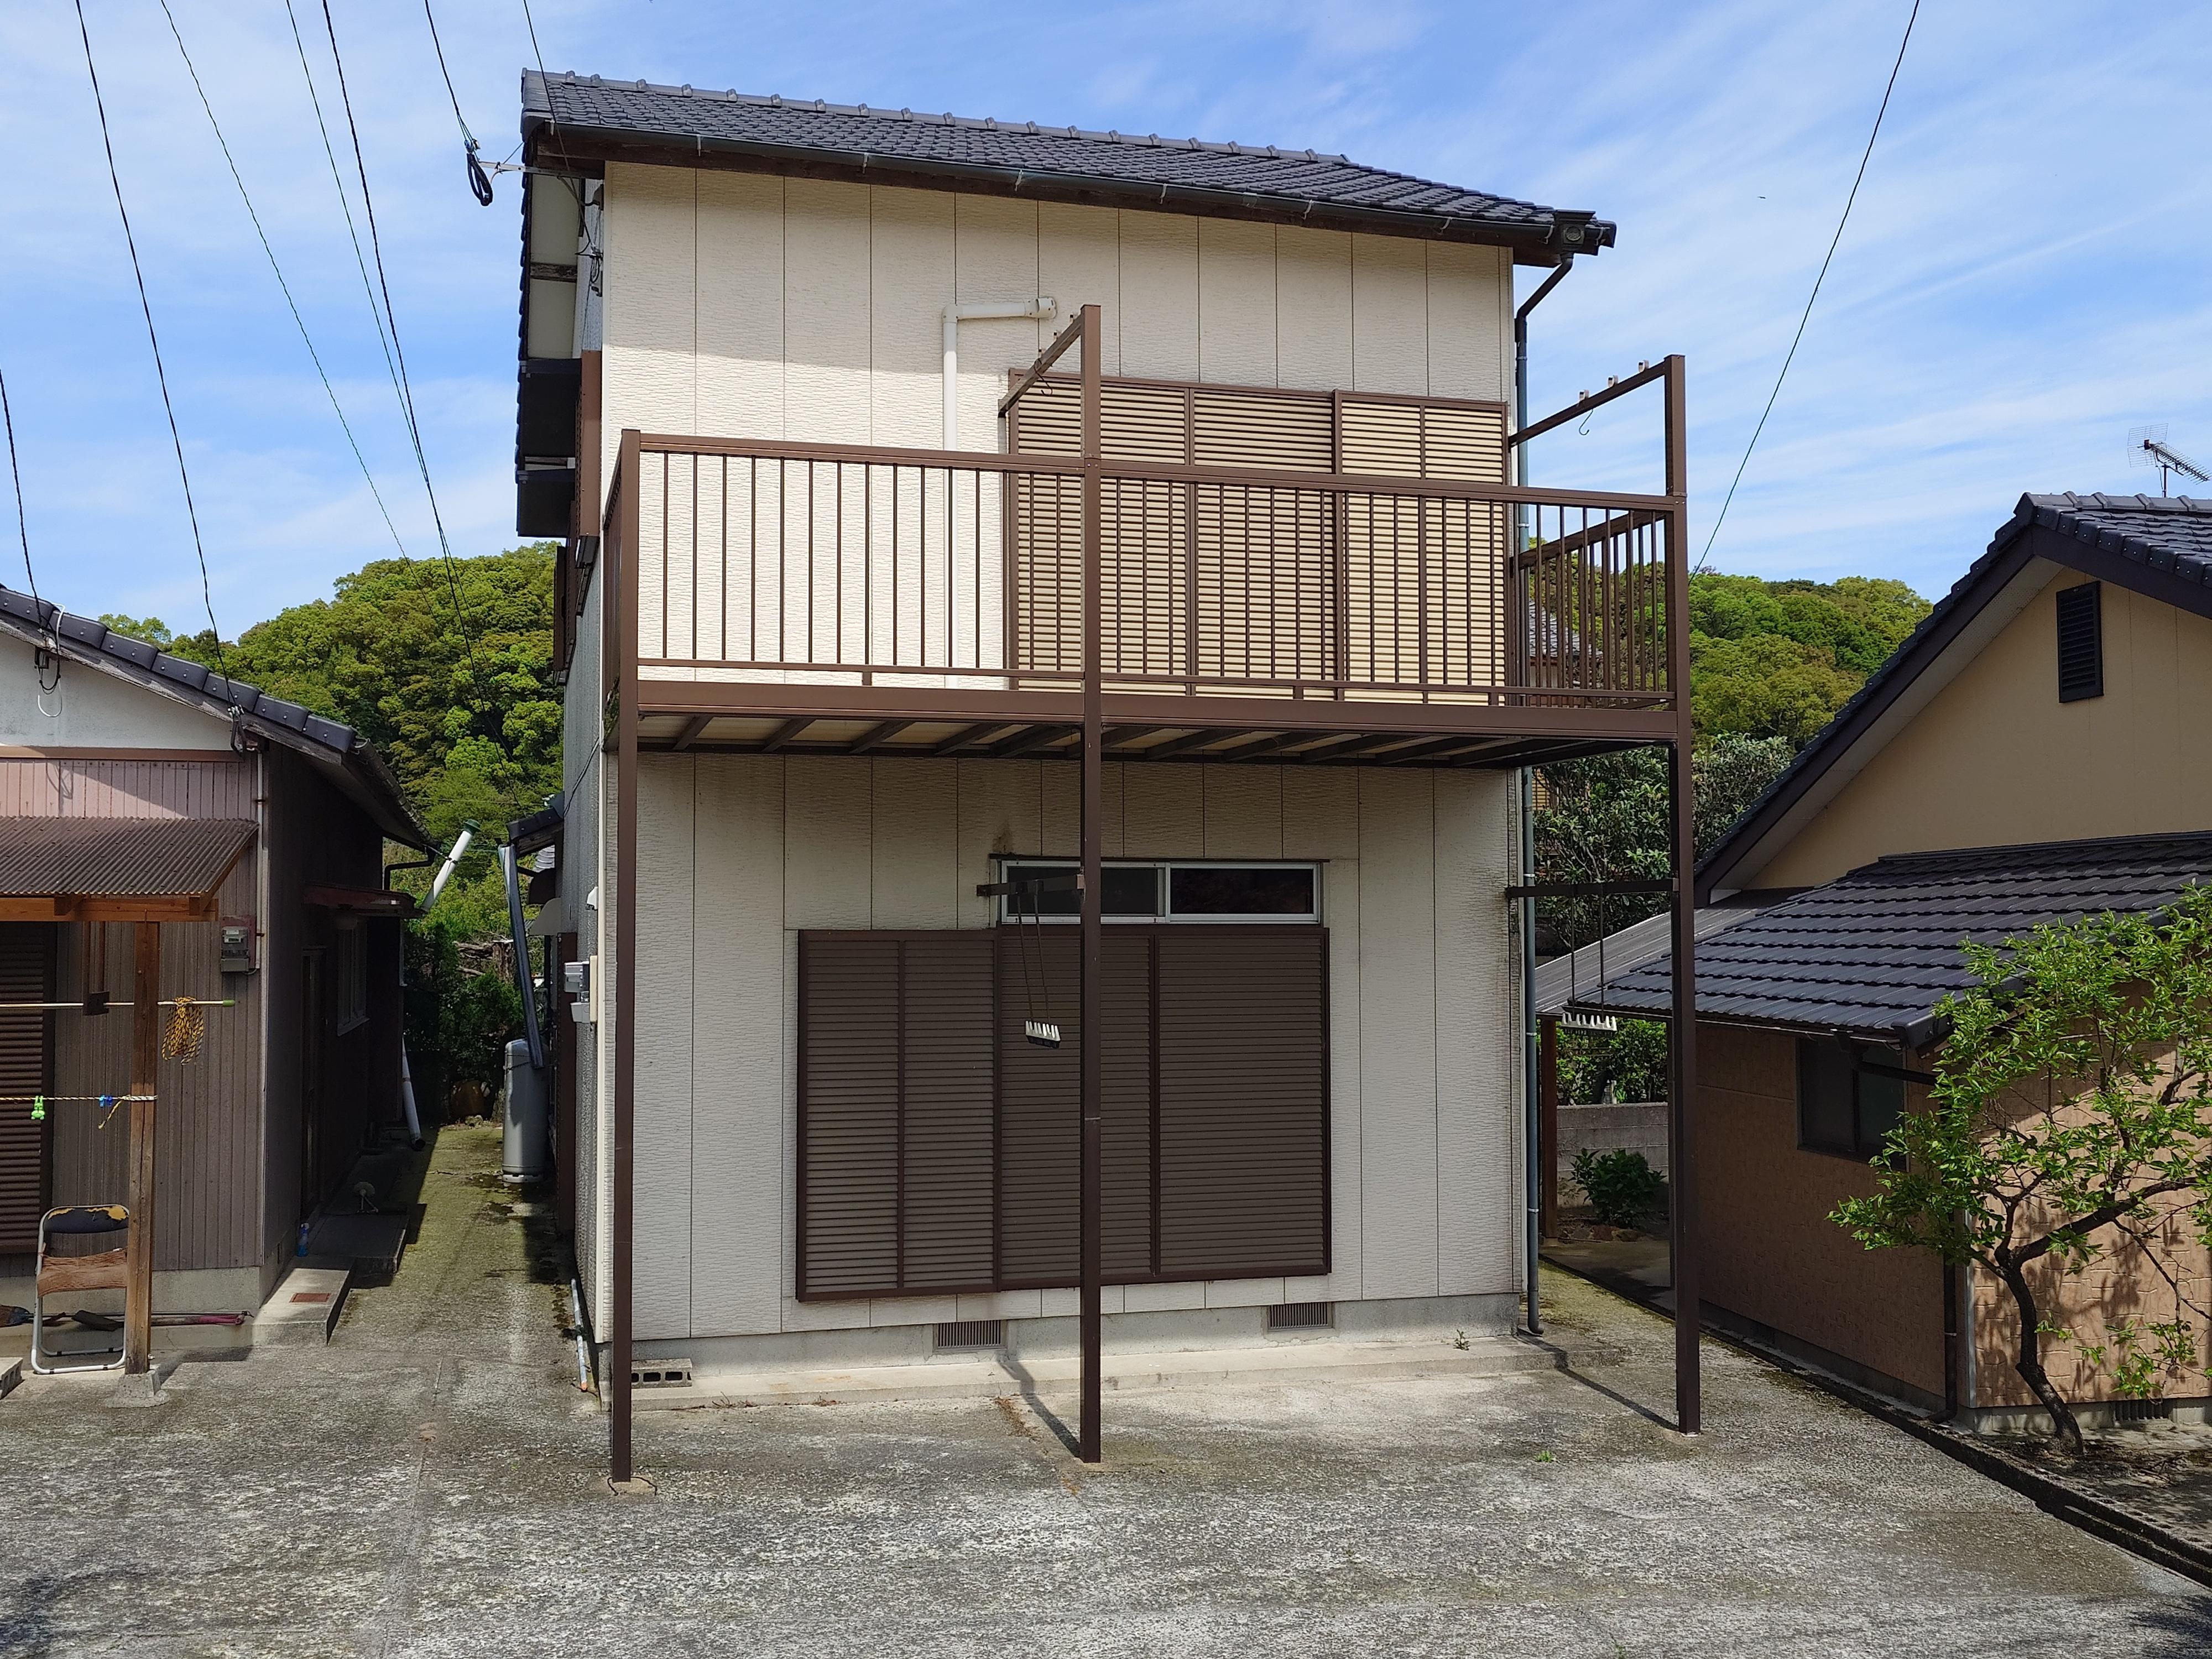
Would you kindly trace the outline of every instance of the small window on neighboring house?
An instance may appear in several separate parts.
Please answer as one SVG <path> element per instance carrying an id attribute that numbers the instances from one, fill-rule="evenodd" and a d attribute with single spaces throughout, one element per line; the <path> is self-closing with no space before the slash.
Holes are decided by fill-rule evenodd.
<path id="1" fill-rule="evenodd" d="M 1234 863 L 1221 861 L 1107 862 L 1103 868 L 1103 915 L 1109 920 L 1149 921 L 1314 921 L 1319 920 L 1319 866 L 1310 863 Z M 1073 919 L 1080 914 L 1079 893 L 1061 886 L 1020 897 L 1002 897 L 1000 917 L 1006 922 L 1036 916 L 1048 921 Z M 1009 882 L 1072 873 L 1079 866 L 1056 860 L 1006 860 L 1001 879 Z"/>
<path id="2" fill-rule="evenodd" d="M 2103 696 L 2100 600 L 2100 583 L 2092 581 L 2060 591 L 2057 596 L 2057 620 L 2059 701 L 2065 703 Z"/>
<path id="3" fill-rule="evenodd" d="M 356 919 L 353 926 L 337 930 L 331 955 L 332 1031 L 340 1035 L 366 1023 L 368 1017 L 367 932 Z"/>
<path id="4" fill-rule="evenodd" d="M 1893 1048 L 1866 1048 L 1856 1056 L 1839 1041 L 1800 1037 L 1796 1046 L 1798 1138 L 1800 1148 L 1866 1161 L 1880 1150 L 1887 1132 L 1896 1125 L 1905 1108 L 1904 1079 L 1866 1068 L 1870 1065 L 1899 1068 L 1902 1055 Z"/>

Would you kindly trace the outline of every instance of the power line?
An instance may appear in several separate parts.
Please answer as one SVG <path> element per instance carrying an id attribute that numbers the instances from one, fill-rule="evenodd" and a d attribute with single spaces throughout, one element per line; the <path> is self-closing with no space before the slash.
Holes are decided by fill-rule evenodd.
<path id="1" fill-rule="evenodd" d="M 380 241 L 365 164 L 328 0 L 322 0 L 322 8 L 356 160 L 385 318 L 396 363 L 403 409 L 433 516 L 457 618 L 461 629 L 471 672 L 472 702 L 481 674 L 477 660 L 473 633 L 467 627 L 448 540 L 433 486 L 399 336 L 380 249 Z"/>
<path id="2" fill-rule="evenodd" d="M 1703 570 L 1752 453 L 1771 414 L 1805 330 L 1814 303 L 1840 241 L 1863 181 L 1907 49 L 1921 2 L 1914 0 L 1899 48 L 1852 185 L 1836 228 L 1771 392 L 1740 463 L 1698 562 L 1698 569 Z"/>
<path id="3" fill-rule="evenodd" d="M 214 616 L 207 563 L 185 457 L 143 274 L 121 188 L 83 11 L 82 0 L 75 0 L 88 70 L 94 96 L 111 181 L 125 233 L 156 368 L 157 379 L 171 433 L 203 583 L 204 603 L 210 623 L 215 651 L 234 716 L 240 712 L 221 637 L 221 630 Z"/>
<path id="4" fill-rule="evenodd" d="M 167 0 L 159 0 L 185 64 L 279 286 L 362 472 L 403 561 L 410 558 L 339 400 L 258 216 L 185 43 Z"/>
<path id="5" fill-rule="evenodd" d="M 3 373 L 0 373 L 0 424 L 4 424 L 13 488 L 17 511 L 23 561 L 39 624 L 43 629 L 46 625 L 45 603 L 38 593 L 27 535 L 27 518 L 12 424 L 12 412 L 8 401 Z"/>
<path id="6" fill-rule="evenodd" d="M 493 202 L 493 187 L 478 159 L 479 146 L 463 117 L 442 50 L 429 0 L 423 0 L 426 17 L 441 74 L 464 140 L 465 165 L 471 191 L 481 205 L 489 207 Z"/>

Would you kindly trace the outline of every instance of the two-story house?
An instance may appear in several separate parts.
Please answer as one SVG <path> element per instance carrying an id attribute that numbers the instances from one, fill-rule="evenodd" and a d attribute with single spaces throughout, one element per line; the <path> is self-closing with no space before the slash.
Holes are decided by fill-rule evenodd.
<path id="1" fill-rule="evenodd" d="M 1522 767 L 1534 758 L 1684 740 L 1680 362 L 1656 363 L 1590 401 L 1656 383 L 1667 410 L 1667 477 L 1648 495 L 1516 485 L 1515 276 L 1608 245 L 1605 222 L 1312 154 L 529 73 L 518 480 L 523 532 L 561 536 L 568 787 L 560 903 L 585 964 L 573 1125 L 581 1285 L 607 1356 L 620 1478 L 634 1376 L 686 1361 L 700 1390 L 784 1364 L 909 1364 L 979 1345 L 1028 1358 L 1098 1343 L 1145 1352 L 1312 1338 L 1426 1341 L 1510 1328 L 1528 1276 L 1522 972 Z"/>

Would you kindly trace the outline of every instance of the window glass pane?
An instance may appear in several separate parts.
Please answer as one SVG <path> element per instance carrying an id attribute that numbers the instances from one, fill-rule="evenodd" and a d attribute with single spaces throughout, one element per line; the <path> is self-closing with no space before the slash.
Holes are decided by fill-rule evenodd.
<path id="1" fill-rule="evenodd" d="M 1897 1124 L 1905 1107 L 1905 1085 L 1903 1080 L 1863 1070 L 1858 1073 L 1857 1103 L 1859 1154 L 1869 1158 L 1881 1149 L 1886 1133 Z M 1890 1066 L 1901 1065 L 1901 1054 L 1894 1049 L 1872 1049 L 1864 1055 L 1866 1060 Z"/>
<path id="2" fill-rule="evenodd" d="M 1103 871 L 1102 908 L 1104 916 L 1152 918 L 1158 913 L 1159 872 L 1156 866 L 1107 865 Z M 1072 886 L 1007 896 L 1004 914 L 1009 917 L 1074 918 L 1080 915 L 1080 892 Z M 1072 864 L 1007 863 L 1002 879 L 1011 883 L 1042 876 L 1062 876 L 1073 873 L 1078 866 Z"/>
<path id="3" fill-rule="evenodd" d="M 1310 867 L 1175 866 L 1170 871 L 1170 910 L 1176 916 L 1212 915 L 1310 916 L 1316 913 L 1315 871 Z"/>
<path id="4" fill-rule="evenodd" d="M 1800 1038 L 1797 1042 L 1799 1143 L 1802 1148 L 1849 1157 L 1857 1155 L 1850 1057 L 1839 1043 L 1822 1039 Z"/>

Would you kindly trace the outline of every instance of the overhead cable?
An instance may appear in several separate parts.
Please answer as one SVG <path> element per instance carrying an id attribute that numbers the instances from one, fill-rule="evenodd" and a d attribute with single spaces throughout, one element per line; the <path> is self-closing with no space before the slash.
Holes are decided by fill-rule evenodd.
<path id="1" fill-rule="evenodd" d="M 159 0 L 182 58 L 291 314 L 362 472 L 403 561 L 410 558 L 366 459 L 263 226 L 181 34 L 167 0 Z"/>
<path id="2" fill-rule="evenodd" d="M 27 525 L 15 444 L 12 425 L 12 412 L 9 404 L 3 373 L 0 373 L 0 423 L 4 425 L 23 560 L 39 627 L 46 629 L 46 608 L 38 592 L 27 535 Z"/>
<path id="3" fill-rule="evenodd" d="M 234 721 L 240 714 L 212 605 L 207 562 L 185 456 L 144 281 L 121 188 L 83 11 L 82 0 L 75 0 L 88 70 L 94 96 L 111 182 L 126 240 L 179 473 L 202 580 L 204 602 L 210 627 L 215 653 L 224 683 L 224 694 Z"/>
<path id="4" fill-rule="evenodd" d="M 471 702 L 481 702 L 476 695 L 482 672 L 477 662 L 474 634 L 467 626 L 447 532 L 435 495 L 389 289 L 366 167 L 328 0 L 322 0 L 322 9 L 356 160 L 385 319 L 396 364 L 403 410 L 434 520 L 456 616 L 460 626 L 471 672 Z"/>
<path id="5" fill-rule="evenodd" d="M 465 165 L 471 191 L 481 205 L 489 207 L 493 202 L 493 186 L 479 160 L 479 146 L 463 117 L 442 50 L 429 0 L 424 0 L 425 15 L 444 82 L 464 140 Z"/>
<path id="6" fill-rule="evenodd" d="M 1917 21 L 1920 0 L 1914 0 L 1905 32 L 1855 178 L 1836 228 L 1773 387 L 1729 486 L 1698 566 L 1703 570 L 1752 453 L 1771 414 L 1807 326 L 1813 307 L 1837 250 L 1863 181 Z"/>

